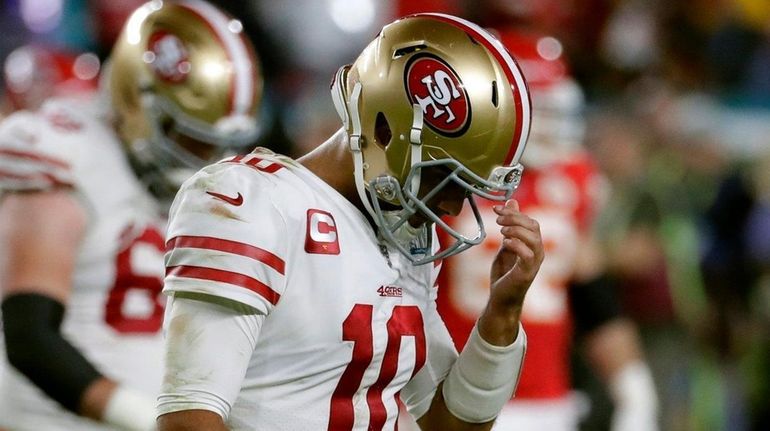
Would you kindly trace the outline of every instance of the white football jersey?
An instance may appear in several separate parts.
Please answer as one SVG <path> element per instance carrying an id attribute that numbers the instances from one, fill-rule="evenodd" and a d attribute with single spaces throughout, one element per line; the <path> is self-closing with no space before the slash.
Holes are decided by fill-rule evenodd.
<path id="1" fill-rule="evenodd" d="M 160 387 L 163 350 L 161 328 L 165 300 L 161 301 L 164 244 L 162 227 L 164 223 L 156 203 L 146 191 L 130 168 L 118 137 L 90 104 L 61 100 L 48 102 L 37 113 L 19 112 L 7 118 L 0 126 L 0 192 L 45 190 L 60 186 L 68 186 L 87 212 L 87 228 L 77 256 L 70 297 L 62 327 L 63 335 L 75 346 L 105 375 L 154 398 Z M 52 400 L 9 365 L 5 365 L 0 392 L 0 427 L 16 430 L 99 430 L 112 429 L 69 413 Z M 45 272 L 45 262 L 40 262 L 40 270 Z"/>
<path id="2" fill-rule="evenodd" d="M 298 163 L 260 148 L 248 155 L 231 158 L 205 168 L 185 183 L 171 208 L 167 238 L 165 293 L 190 292 L 207 294 L 247 304 L 265 315 L 241 389 L 225 421 L 231 429 L 300 430 L 394 430 L 398 414 L 397 397 L 418 417 L 427 410 L 439 382 L 445 378 L 457 354 L 435 306 L 437 265 L 413 266 L 405 256 L 379 242 L 369 222 L 351 202 Z M 160 396 L 160 414 L 172 411 Z"/>

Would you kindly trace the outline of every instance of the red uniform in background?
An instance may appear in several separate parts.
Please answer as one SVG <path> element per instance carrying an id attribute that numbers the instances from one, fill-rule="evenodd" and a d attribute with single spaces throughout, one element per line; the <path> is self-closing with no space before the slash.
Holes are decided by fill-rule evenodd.
<path id="1" fill-rule="evenodd" d="M 594 216 L 597 191 L 601 178 L 588 154 L 581 152 L 568 160 L 553 163 L 546 169 L 527 169 L 515 196 L 523 211 L 540 222 L 546 251 L 546 259 L 529 291 L 523 312 L 523 323 L 530 339 L 522 375 L 516 393 L 516 400 L 539 399 L 555 399 L 567 396 L 570 389 L 569 362 L 572 327 L 569 308 L 567 286 L 575 258 L 580 251 L 579 237 L 589 226 Z M 485 263 L 491 260 L 501 244 L 489 242 L 446 260 L 439 281 L 438 309 L 442 315 L 458 349 L 462 348 L 476 320 L 486 302 L 489 286 L 489 273 Z M 492 202 L 478 202 L 490 237 L 495 237 L 494 214 L 491 209 Z M 467 218 L 460 218 L 455 223 L 461 230 L 463 222 L 474 222 L 470 213 Z"/>
<path id="2" fill-rule="evenodd" d="M 437 12 L 457 15 L 462 12 L 462 0 L 421 0 L 417 1 L 413 0 L 400 0 L 396 2 L 395 9 L 395 16 L 400 17 L 406 16 L 417 13 L 430 12 Z"/>
<path id="3" fill-rule="evenodd" d="M 502 42 L 515 56 L 528 79 L 533 103 L 533 121 L 527 153 L 522 161 L 525 169 L 521 184 L 514 196 L 523 212 L 539 221 L 546 253 L 545 260 L 527 295 L 523 311 L 522 322 L 530 338 L 521 378 L 514 398 L 498 419 L 498 429 L 518 428 L 525 429 L 572 430 L 578 427 L 578 410 L 571 396 L 570 357 L 573 334 L 573 325 L 568 288 L 575 272 L 584 239 L 590 236 L 590 228 L 598 208 L 602 178 L 589 155 L 583 148 L 584 122 L 582 117 L 583 95 L 578 85 L 569 77 L 560 42 L 553 37 L 502 30 L 499 35 Z M 460 351 L 487 299 L 490 282 L 485 262 L 492 261 L 501 244 L 489 241 L 445 261 L 439 282 L 438 308 Z M 489 237 L 497 238 L 492 203 L 478 202 Z M 456 227 L 463 232 L 463 223 L 473 223 L 472 212 L 466 211 L 454 221 Z"/>
<path id="4" fill-rule="evenodd" d="M 591 227 L 601 207 L 605 182 L 589 154 L 582 145 L 586 127 L 582 112 L 585 103 L 582 90 L 570 76 L 559 40 L 545 35 L 505 30 L 499 32 L 500 40 L 515 57 L 528 81 L 533 106 L 532 125 L 527 151 L 521 161 L 525 168 L 521 184 L 514 196 L 523 212 L 539 221 L 545 249 L 545 259 L 527 294 L 522 313 L 522 322 L 530 341 L 515 396 L 498 416 L 495 427 L 499 430 L 522 429 L 528 430 L 571 431 L 578 429 L 580 412 L 572 392 L 570 365 L 574 334 L 579 333 L 589 364 L 606 385 L 614 407 L 610 428 L 614 431 L 656 430 L 657 399 L 649 370 L 643 360 L 634 327 L 621 317 L 611 281 L 604 274 L 605 259 Z M 487 240 L 484 244 L 446 260 L 439 279 L 438 308 L 458 349 L 462 348 L 486 302 L 490 281 L 486 263 L 495 257 L 501 244 Z M 489 237 L 498 238 L 492 204 L 478 203 Z M 474 221 L 470 210 L 454 220 L 456 229 L 464 231 L 462 224 Z"/>

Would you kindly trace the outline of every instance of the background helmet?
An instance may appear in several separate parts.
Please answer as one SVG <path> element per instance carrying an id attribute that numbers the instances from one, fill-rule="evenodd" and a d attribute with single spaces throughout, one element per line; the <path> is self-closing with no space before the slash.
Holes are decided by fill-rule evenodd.
<path id="1" fill-rule="evenodd" d="M 49 97 L 63 97 L 79 99 L 87 99 L 96 92 L 100 67 L 100 61 L 94 53 L 86 52 L 76 52 L 45 44 L 28 44 L 17 48 L 8 55 L 3 64 L 3 74 L 7 98 L 10 110 L 37 110 Z"/>
<path id="2" fill-rule="evenodd" d="M 499 41 L 478 26 L 463 19 L 441 14 L 416 14 L 386 25 L 352 65 L 339 69 L 332 86 L 332 94 L 338 111 L 347 130 L 354 159 L 356 184 L 363 203 L 378 225 L 381 235 L 392 243 L 398 243 L 398 233 L 410 216 L 419 211 L 455 238 L 456 243 L 448 246 L 440 255 L 415 257 L 410 245 L 396 244 L 413 262 L 423 263 L 458 252 L 481 241 L 484 235 L 480 217 L 477 235 L 466 236 L 452 230 L 425 203 L 451 181 L 467 189 L 474 212 L 472 194 L 499 200 L 507 199 L 518 184 L 521 172 L 519 161 L 525 146 L 530 124 L 530 103 L 526 85 L 518 66 Z M 418 192 L 423 168 L 438 167 L 447 171 L 447 179 L 431 190 Z M 400 207 L 397 218 L 383 210 L 382 202 Z"/>
<path id="3" fill-rule="evenodd" d="M 542 34 L 512 30 L 500 32 L 500 39 L 505 46 L 517 59 L 528 82 L 531 96 L 534 119 L 529 138 L 530 145 L 522 161 L 526 166 L 539 167 L 570 158 L 581 148 L 585 133 L 585 96 L 580 86 L 570 75 L 569 68 L 563 54 L 563 46 L 556 38 Z"/>
<path id="4" fill-rule="evenodd" d="M 134 164 L 140 168 L 140 173 L 156 192 L 175 192 L 179 185 L 196 170 L 220 158 L 227 152 L 252 144 L 258 136 L 258 106 L 261 100 L 262 84 L 260 68 L 253 48 L 244 34 L 241 23 L 206 2 L 199 0 L 162 1 L 155 0 L 142 5 L 129 18 L 112 51 L 109 68 L 109 85 L 111 101 L 119 134 L 130 149 Z"/>

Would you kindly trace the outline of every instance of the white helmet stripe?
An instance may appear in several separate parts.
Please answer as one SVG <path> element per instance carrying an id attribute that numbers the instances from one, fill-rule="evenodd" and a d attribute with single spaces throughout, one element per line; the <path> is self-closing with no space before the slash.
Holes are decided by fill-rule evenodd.
<path id="1" fill-rule="evenodd" d="M 210 26 L 224 46 L 228 57 L 234 68 L 234 75 L 233 88 L 231 88 L 231 115 L 246 115 L 251 108 L 254 98 L 255 85 L 253 77 L 254 73 L 250 59 L 251 55 L 241 35 L 242 29 L 231 29 L 231 23 L 233 19 L 208 3 L 198 0 L 184 0 L 178 3 L 201 16 Z"/>
<path id="2" fill-rule="evenodd" d="M 425 16 L 434 17 L 455 24 L 465 31 L 481 39 L 481 41 L 499 61 L 503 61 L 507 67 L 506 74 L 509 80 L 514 82 L 519 91 L 514 91 L 514 99 L 518 98 L 518 105 L 522 108 L 517 110 L 515 141 L 515 154 L 508 154 L 505 162 L 518 161 L 523 153 L 529 132 L 531 113 L 531 102 L 523 75 L 519 67 L 500 41 L 478 25 L 458 17 L 439 13 L 422 13 L 414 16 Z"/>

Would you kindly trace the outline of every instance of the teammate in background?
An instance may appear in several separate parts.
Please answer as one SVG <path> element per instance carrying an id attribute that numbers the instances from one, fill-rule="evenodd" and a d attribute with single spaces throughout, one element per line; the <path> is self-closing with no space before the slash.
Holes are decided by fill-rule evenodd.
<path id="1" fill-rule="evenodd" d="M 88 100 L 51 99 L 37 111 L 18 111 L 0 125 L 0 283 L 6 352 L 8 361 L 0 390 L 0 426 L 15 430 L 155 430 L 155 401 L 161 380 L 163 352 L 161 330 L 164 307 L 162 297 L 165 208 L 181 181 L 203 166 L 244 145 L 253 145 L 257 126 L 257 106 L 261 96 L 261 76 L 253 53 L 235 20 L 202 0 L 149 2 L 132 14 L 110 57 L 110 64 L 103 72 L 101 94 Z"/>
<path id="2" fill-rule="evenodd" d="M 400 399 L 425 430 L 488 429 L 514 390 L 527 339 L 518 322 L 522 301 L 544 255 L 537 222 L 518 211 L 518 204 L 509 198 L 520 180 L 520 159 L 529 130 L 529 97 L 518 66 L 497 40 L 475 24 L 447 15 L 420 14 L 389 23 L 351 66 L 341 67 L 332 85 L 332 94 L 344 127 L 313 151 L 295 161 L 262 149 L 206 167 L 183 185 L 170 211 L 164 291 L 171 295 L 167 317 L 167 364 L 159 407 L 160 430 L 221 430 L 228 429 L 309 430 L 394 429 Z M 495 199 L 502 244 L 492 259 L 492 284 L 486 309 L 459 358 L 435 305 L 438 262 L 484 240 L 482 225 L 468 236 L 449 230 L 454 242 L 439 250 L 435 231 L 449 228 L 439 217 L 457 214 L 464 204 L 479 196 Z"/>
<path id="3" fill-rule="evenodd" d="M 530 338 L 527 355 L 516 396 L 504 409 L 498 420 L 498 429 L 576 430 L 578 426 L 578 409 L 571 395 L 570 366 L 573 332 L 581 339 L 589 363 L 606 383 L 615 407 L 611 430 L 657 430 L 657 400 L 650 372 L 643 359 L 635 327 L 619 315 L 611 284 L 604 274 L 602 253 L 591 232 L 594 217 L 601 205 L 602 178 L 590 156 L 582 146 L 585 125 L 582 116 L 584 97 L 578 85 L 569 75 L 559 40 L 537 34 L 510 31 L 501 33 L 501 40 L 519 62 L 530 86 L 533 108 L 533 125 L 528 149 L 521 161 L 528 171 L 517 192 L 517 199 L 523 211 L 540 221 L 546 255 L 541 269 L 533 283 L 522 313 L 522 322 Z M 459 349 L 463 346 L 477 317 L 484 309 L 489 276 L 482 264 L 490 259 L 499 245 L 495 237 L 482 246 L 446 260 L 440 281 L 439 309 Z M 497 217 L 492 202 L 484 202 L 479 208 L 483 219 L 489 222 Z M 459 217 L 452 226 L 462 231 L 475 224 L 471 217 Z"/>
<path id="4" fill-rule="evenodd" d="M 76 53 L 44 45 L 24 45 L 12 51 L 3 61 L 3 72 L 4 91 L 0 92 L 0 122 L 7 115 L 18 110 L 36 110 L 46 98 L 55 96 L 91 97 L 96 89 L 97 77 L 100 67 L 100 60 L 91 53 Z M 2 327 L 2 314 L 0 311 L 0 387 L 4 386 L 2 380 L 5 374 L 4 369 L 7 365 L 5 358 L 5 345 Z"/>

